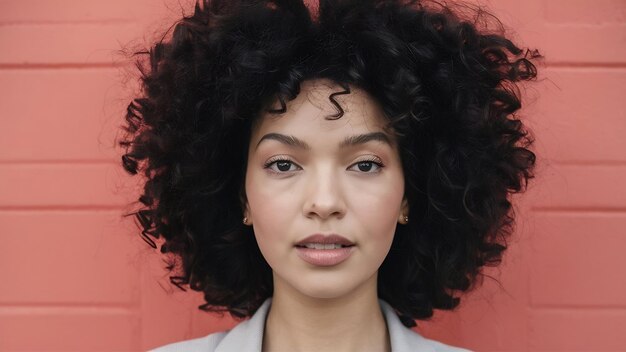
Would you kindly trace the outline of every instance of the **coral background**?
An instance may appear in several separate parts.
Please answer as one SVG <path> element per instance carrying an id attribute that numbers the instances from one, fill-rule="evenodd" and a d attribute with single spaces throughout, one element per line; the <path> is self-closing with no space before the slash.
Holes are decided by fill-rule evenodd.
<path id="1" fill-rule="evenodd" d="M 191 1 L 117 0 L 102 1 L 42 0 L 36 1 L 0 0 L 0 351 L 139 351 L 233 327 L 236 321 L 197 311 L 202 296 L 194 292 L 182 292 L 170 284 L 161 257 L 142 241 L 131 218 L 121 217 L 138 195 L 137 180 L 126 175 L 119 164 L 121 151 L 113 144 L 135 88 L 133 67 L 117 50 L 150 41 L 184 11 L 190 14 Z M 483 286 L 466 297 L 456 312 L 437 312 L 430 322 L 421 323 L 418 331 L 431 338 L 479 351 L 626 351 L 626 108 L 626 2 L 622 0 L 494 0 L 482 3 L 504 23 L 519 46 L 539 49 L 546 58 L 539 70 L 538 82 L 531 82 L 523 87 L 523 108 L 519 114 L 535 133 L 538 158 L 537 177 L 517 204 L 518 225 L 501 267 L 487 269 Z"/>

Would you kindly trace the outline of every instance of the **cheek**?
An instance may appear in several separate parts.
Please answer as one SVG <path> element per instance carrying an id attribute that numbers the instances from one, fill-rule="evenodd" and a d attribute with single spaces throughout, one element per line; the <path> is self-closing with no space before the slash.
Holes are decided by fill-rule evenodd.
<path id="1" fill-rule="evenodd" d="M 357 214 L 359 222 L 372 231 L 369 231 L 372 235 L 388 237 L 390 231 L 392 232 L 398 219 L 403 193 L 403 180 L 402 175 L 396 172 L 373 187 L 363 187 L 354 190 L 353 205 L 354 212 Z"/>
<path id="2" fill-rule="evenodd" d="M 372 202 L 368 203 L 364 202 L 357 221 L 361 230 L 359 236 L 361 253 L 365 262 L 361 264 L 362 266 L 361 270 L 369 273 L 378 270 L 390 251 L 394 236 L 397 224 L 397 219 L 395 207 L 389 205 L 395 200 L 394 197 L 390 197 L 387 202 L 383 202 L 383 199 L 379 198 L 379 203 Z"/>
<path id="3" fill-rule="evenodd" d="M 291 224 L 288 219 L 295 219 L 297 209 L 294 205 L 295 192 L 287 192 L 281 189 L 277 189 L 278 183 L 267 182 L 267 176 L 253 173 L 246 179 L 246 192 L 251 216 L 253 220 L 252 224 L 259 248 L 268 261 L 272 266 L 272 258 L 279 255 L 281 248 L 286 248 L 285 244 L 292 239 L 288 237 L 290 235 Z"/>
<path id="4" fill-rule="evenodd" d="M 357 227 L 360 233 L 356 234 L 361 240 L 361 247 L 364 253 L 369 259 L 369 263 L 376 266 L 380 265 L 387 255 L 390 250 L 396 228 L 403 195 L 403 179 L 399 170 L 376 187 L 368 187 L 365 193 L 362 188 L 360 192 L 356 194 L 353 204 L 353 213 L 355 214 Z"/>
<path id="5" fill-rule="evenodd" d="M 397 220 L 397 216 L 399 213 L 399 205 L 402 197 L 392 193 L 387 193 L 375 192 L 375 194 L 361 194 L 354 199 L 354 210 L 358 215 L 361 221 L 367 223 L 371 226 L 387 226 L 391 222 Z"/>
<path id="6" fill-rule="evenodd" d="M 277 222 L 281 219 L 286 219 L 289 217 L 276 215 L 286 215 L 286 212 L 295 210 L 294 204 L 296 201 L 297 192 L 287 187 L 288 182 L 268 182 L 267 177 L 259 172 L 250 176 L 247 182 L 246 187 L 250 209 L 255 222 L 262 223 L 273 222 Z"/>
<path id="7" fill-rule="evenodd" d="M 398 208 L 390 205 L 400 201 L 396 196 L 390 195 L 386 197 L 373 198 L 367 201 L 359 202 L 359 208 L 355 210 L 358 226 L 361 230 L 361 234 L 357 234 L 361 240 L 362 247 L 374 261 L 371 262 L 381 262 L 387 254 L 393 240 L 394 233 L 397 225 L 398 214 Z"/>

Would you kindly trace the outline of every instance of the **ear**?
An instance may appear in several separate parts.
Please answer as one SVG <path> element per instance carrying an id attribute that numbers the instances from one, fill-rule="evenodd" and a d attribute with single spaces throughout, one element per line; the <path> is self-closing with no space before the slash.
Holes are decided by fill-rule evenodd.
<path id="1" fill-rule="evenodd" d="M 402 201 L 401 208 L 401 213 L 404 215 L 408 216 L 409 214 L 409 206 L 408 201 L 406 197 L 407 196 L 405 196 Z"/>
<path id="2" fill-rule="evenodd" d="M 244 217 L 248 217 L 249 220 L 250 218 L 249 206 L 243 185 L 240 189 L 239 194 L 239 198 L 240 204 L 242 211 L 242 213 Z"/>
<path id="3" fill-rule="evenodd" d="M 401 224 L 405 224 L 407 223 L 406 219 L 409 215 L 409 208 L 408 201 L 405 196 L 402 201 L 401 205 L 400 214 L 398 214 L 398 222 Z"/>

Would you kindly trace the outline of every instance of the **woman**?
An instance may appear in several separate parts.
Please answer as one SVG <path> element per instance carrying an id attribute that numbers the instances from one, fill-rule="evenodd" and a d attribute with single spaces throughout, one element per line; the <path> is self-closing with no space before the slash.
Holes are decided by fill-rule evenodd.
<path id="1" fill-rule="evenodd" d="M 468 351 L 426 338 L 411 329 L 417 320 L 430 318 L 434 309 L 454 309 L 460 302 L 458 295 L 473 288 L 484 265 L 498 265 L 514 223 L 510 193 L 523 191 L 536 163 L 528 131 L 513 113 L 522 106 L 515 82 L 536 78 L 536 70 L 531 60 L 541 56 L 536 51 L 524 53 L 503 35 L 477 29 L 482 9 L 471 22 L 438 3 L 371 0 L 321 0 L 317 19 L 300 0 L 212 1 L 196 4 L 194 14 L 177 22 L 171 40 L 158 42 L 148 52 L 150 66 L 140 65 L 144 94 L 129 104 L 122 162 L 127 171 L 146 175 L 141 209 L 134 213 L 141 224 L 143 239 L 156 249 L 152 237 L 165 239 L 159 251 L 173 254 L 171 283 L 188 286 L 204 293 L 203 311 L 228 312 L 236 318 L 249 318 L 230 330 L 163 346 L 154 351 Z"/>

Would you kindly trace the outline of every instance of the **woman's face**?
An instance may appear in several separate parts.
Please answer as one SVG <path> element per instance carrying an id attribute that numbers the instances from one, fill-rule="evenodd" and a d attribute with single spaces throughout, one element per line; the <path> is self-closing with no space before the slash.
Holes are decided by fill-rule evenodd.
<path id="1" fill-rule="evenodd" d="M 403 201 L 404 178 L 395 139 L 383 130 L 385 120 L 377 103 L 366 92 L 351 86 L 351 94 L 334 96 L 344 110 L 344 116 L 335 120 L 325 120 L 323 116 L 334 115 L 337 111 L 328 98 L 331 93 L 344 90 L 326 80 L 303 81 L 299 97 L 287 103 L 287 112 L 280 115 L 264 114 L 251 135 L 245 183 L 247 202 L 244 214 L 252 226 L 261 252 L 273 271 L 275 286 L 287 285 L 305 295 L 317 298 L 330 298 L 342 296 L 367 283 L 376 283 L 378 270 L 390 249 L 397 224 L 408 212 L 407 202 Z M 340 235 L 355 243 L 350 256 L 339 264 L 324 266 L 311 264 L 300 257 L 294 244 L 315 233 Z M 366 142 L 340 146 L 346 138 L 377 132 L 387 135 L 389 143 L 379 139 L 372 139 Z M 263 137 L 270 133 L 293 137 L 307 146 L 287 144 L 279 139 Z"/>

